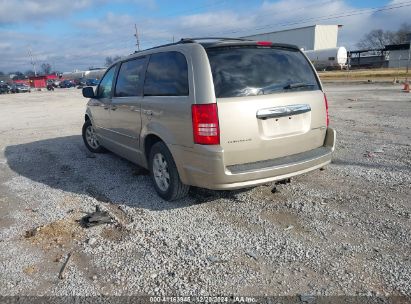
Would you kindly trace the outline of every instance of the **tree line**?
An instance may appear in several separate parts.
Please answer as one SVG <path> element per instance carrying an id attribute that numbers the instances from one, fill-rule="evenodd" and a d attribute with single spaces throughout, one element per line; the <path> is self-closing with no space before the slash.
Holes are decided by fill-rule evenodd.
<path id="1" fill-rule="evenodd" d="M 7 75 L 14 75 L 13 80 L 23 80 L 29 77 L 35 76 L 35 72 L 30 69 L 24 72 L 18 71 L 7 73 Z M 37 76 L 38 75 L 59 74 L 61 72 L 55 71 L 53 71 L 52 68 L 51 64 L 47 63 L 43 63 L 40 67 L 40 72 L 37 72 Z M 4 72 L 0 71 L 0 76 L 2 76 L 6 75 Z"/>
<path id="2" fill-rule="evenodd" d="M 410 43 L 408 35 L 411 33 L 411 24 L 407 23 L 403 23 L 397 31 L 392 31 L 380 29 L 375 29 L 364 35 L 362 39 L 357 43 L 357 47 L 361 49 L 365 49 L 376 50 L 384 49 L 386 45 Z"/>
<path id="3" fill-rule="evenodd" d="M 15 75 L 12 80 L 20 80 L 25 79 L 29 77 L 35 76 L 35 75 L 34 71 L 30 69 L 24 72 L 18 71 L 8 73 L 8 75 Z M 52 68 L 51 64 L 47 63 L 43 63 L 40 67 L 40 72 L 37 72 L 37 75 L 42 75 L 55 74 L 55 73 L 59 74 L 61 72 L 53 71 Z M 109 56 L 105 58 L 105 66 L 109 66 L 118 60 L 121 59 L 121 56 L 116 55 L 114 56 Z M 5 75 L 1 70 L 0 72 L 0 76 L 4 76 Z"/>

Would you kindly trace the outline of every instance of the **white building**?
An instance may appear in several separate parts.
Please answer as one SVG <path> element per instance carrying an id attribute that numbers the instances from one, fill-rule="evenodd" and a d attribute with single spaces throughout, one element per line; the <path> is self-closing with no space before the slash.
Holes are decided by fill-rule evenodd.
<path id="1" fill-rule="evenodd" d="M 387 45 L 384 50 L 388 52 L 388 67 L 391 68 L 406 68 L 409 60 L 410 52 L 410 44 L 399 44 L 397 45 Z M 410 66 L 411 68 L 411 63 Z"/>
<path id="2" fill-rule="evenodd" d="M 278 43 L 282 43 L 293 44 L 305 50 L 315 50 L 337 48 L 338 32 L 342 25 L 315 25 L 304 27 L 273 32 L 242 37 L 243 38 L 261 41 L 270 41 Z"/>

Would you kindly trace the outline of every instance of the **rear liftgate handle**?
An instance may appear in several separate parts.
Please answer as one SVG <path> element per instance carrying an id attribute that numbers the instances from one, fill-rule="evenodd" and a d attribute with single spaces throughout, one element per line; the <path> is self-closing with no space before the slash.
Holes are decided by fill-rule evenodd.
<path id="1" fill-rule="evenodd" d="M 295 105 L 292 105 L 276 107 L 263 109 L 257 111 L 256 116 L 258 119 L 265 120 L 269 118 L 275 118 L 291 116 L 306 113 L 311 111 L 311 109 L 310 105 L 306 104 L 299 104 Z"/>

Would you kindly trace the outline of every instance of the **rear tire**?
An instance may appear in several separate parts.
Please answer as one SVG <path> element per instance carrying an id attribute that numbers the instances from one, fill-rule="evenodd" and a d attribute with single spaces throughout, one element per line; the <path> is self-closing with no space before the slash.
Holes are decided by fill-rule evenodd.
<path id="1" fill-rule="evenodd" d="M 83 140 L 88 150 L 93 153 L 101 153 L 105 152 L 105 148 L 101 146 L 96 137 L 94 128 L 90 120 L 86 120 L 82 128 L 82 134 Z"/>
<path id="2" fill-rule="evenodd" d="M 190 186 L 183 184 L 180 179 L 175 163 L 171 154 L 166 145 L 162 142 L 156 142 L 151 149 L 149 156 L 149 164 L 150 174 L 156 191 L 161 198 L 168 201 L 172 201 L 180 199 L 187 196 Z"/>

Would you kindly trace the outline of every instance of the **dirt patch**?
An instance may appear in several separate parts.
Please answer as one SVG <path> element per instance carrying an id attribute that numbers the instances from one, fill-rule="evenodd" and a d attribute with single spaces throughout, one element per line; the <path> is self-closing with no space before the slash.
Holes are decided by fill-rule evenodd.
<path id="1" fill-rule="evenodd" d="M 132 222 L 132 219 L 121 206 L 113 204 L 107 204 L 106 207 L 109 212 L 111 216 L 113 216 L 115 221 L 122 227 Z"/>
<path id="2" fill-rule="evenodd" d="M 128 232 L 124 229 L 113 227 L 115 228 L 113 228 L 109 227 L 111 228 L 106 228 L 101 232 L 101 236 L 106 239 L 110 241 L 117 242 L 123 240 L 128 234 Z"/>
<path id="3" fill-rule="evenodd" d="M 306 232 L 304 228 L 300 223 L 300 219 L 295 215 L 291 213 L 282 212 L 278 212 L 267 210 L 263 210 L 260 215 L 261 218 L 275 225 L 276 225 L 285 230 L 290 230 L 298 232 Z"/>
<path id="4" fill-rule="evenodd" d="M 76 220 L 72 218 L 68 218 L 56 221 L 44 226 L 41 226 L 26 232 L 25 238 L 35 244 L 41 245 L 46 250 L 50 249 L 54 247 L 66 247 L 70 245 L 75 239 L 81 238 L 84 234 L 81 229 L 81 228 Z"/>
<path id="5" fill-rule="evenodd" d="M 25 268 L 24 267 L 23 271 L 25 274 L 30 275 L 31 275 L 37 272 L 38 270 L 36 266 L 29 266 Z"/>

